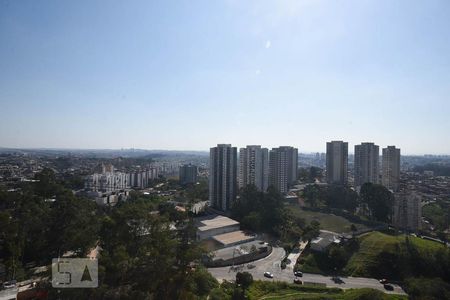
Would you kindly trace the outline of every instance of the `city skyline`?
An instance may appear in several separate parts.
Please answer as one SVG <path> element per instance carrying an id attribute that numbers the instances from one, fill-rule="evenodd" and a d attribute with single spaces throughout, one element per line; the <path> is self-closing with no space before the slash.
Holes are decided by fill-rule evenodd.
<path id="1" fill-rule="evenodd" d="M 209 146 L 225 142 L 240 146 L 260 144 L 270 149 L 279 145 L 291 145 L 303 152 L 325 152 L 324 141 L 345 140 L 351 146 L 370 140 L 381 146 L 398 145 L 404 155 L 450 154 L 447 131 L 450 126 L 450 85 L 450 3 L 446 1 L 347 1 L 343 3 L 328 1 L 265 1 L 179 2 L 177 6 L 162 2 L 105 3 L 101 1 L 62 3 L 47 1 L 1 1 L 0 6 L 0 44 L 5 46 L 0 48 L 0 147 L 27 148 L 114 149 L 127 148 L 207 151 Z"/>

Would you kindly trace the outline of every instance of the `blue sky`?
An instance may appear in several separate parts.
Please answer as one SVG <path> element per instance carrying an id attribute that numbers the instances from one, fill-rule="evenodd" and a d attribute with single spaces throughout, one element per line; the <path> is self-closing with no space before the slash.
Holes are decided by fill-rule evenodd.
<path id="1" fill-rule="evenodd" d="M 352 150 L 354 144 L 370 140 L 381 146 L 396 145 L 406 154 L 450 153 L 450 1 L 381 0 L 329 1 L 312 0 L 284 1 L 0 1 L 0 147 L 123 148 L 205 150 L 218 143 L 231 143 L 237 146 L 260 144 L 265 146 L 292 145 L 303 151 L 325 151 L 325 141 L 336 139 L 348 141 Z"/>

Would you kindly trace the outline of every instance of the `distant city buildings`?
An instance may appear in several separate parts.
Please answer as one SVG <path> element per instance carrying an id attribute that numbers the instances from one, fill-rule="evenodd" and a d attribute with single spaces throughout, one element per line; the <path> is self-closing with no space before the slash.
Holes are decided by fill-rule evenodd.
<path id="1" fill-rule="evenodd" d="M 287 193 L 289 188 L 292 184 L 296 182 L 297 178 L 298 170 L 298 152 L 297 148 L 292 147 L 288 146 L 282 146 L 277 148 L 272 148 L 269 155 L 269 184 L 278 189 L 279 192 L 283 193 Z"/>
<path id="2" fill-rule="evenodd" d="M 159 173 L 157 168 L 153 167 L 149 167 L 147 168 L 139 169 L 128 173 L 130 178 L 129 180 L 130 184 L 130 188 L 131 187 L 142 189 L 149 187 L 150 185 L 151 180 L 158 178 Z"/>
<path id="3" fill-rule="evenodd" d="M 210 157 L 209 190 L 209 197 L 210 205 L 215 208 L 222 211 L 226 211 L 230 209 L 237 193 L 237 148 L 233 147 L 229 144 L 218 144 L 217 147 L 210 148 Z"/>
<path id="4" fill-rule="evenodd" d="M 239 187 L 242 188 L 250 184 L 256 186 L 259 191 L 266 191 L 268 187 L 269 183 L 269 153 L 267 148 L 262 148 L 258 145 L 250 145 L 245 148 L 241 148 L 239 152 Z"/>
<path id="5" fill-rule="evenodd" d="M 127 173 L 119 172 L 115 172 L 113 165 L 107 165 L 101 164 L 98 169 L 102 171 L 102 173 L 95 173 L 86 177 L 85 182 L 85 189 L 95 192 L 106 192 L 106 193 L 115 191 L 125 189 L 130 187 L 129 179 L 131 179 Z"/>
<path id="6" fill-rule="evenodd" d="M 179 178 L 180 184 L 189 184 L 196 183 L 197 181 L 198 174 L 198 170 L 197 166 L 190 164 L 185 164 L 179 167 Z"/>
<path id="7" fill-rule="evenodd" d="M 387 188 L 395 192 L 399 190 L 400 170 L 400 150 L 394 146 L 390 146 L 382 149 L 382 184 Z"/>
<path id="8" fill-rule="evenodd" d="M 332 184 L 339 184 L 343 185 L 348 183 L 348 143 L 341 141 L 333 141 L 331 142 L 327 142 L 326 151 L 326 175 L 327 183 Z"/>
<path id="9" fill-rule="evenodd" d="M 358 187 L 362 186 L 365 183 L 370 183 L 379 184 L 379 147 L 373 143 L 364 143 L 355 146 L 354 163 L 354 178 L 355 186 Z"/>
<path id="10" fill-rule="evenodd" d="M 394 196 L 394 200 L 392 220 L 392 224 L 396 227 L 400 229 L 404 229 L 412 231 L 417 231 L 421 229 L 422 218 L 422 214 L 421 197 L 415 193 L 396 193 Z"/>
<path id="11" fill-rule="evenodd" d="M 158 178 L 158 169 L 153 167 L 146 168 L 128 172 L 122 172 L 115 170 L 114 166 L 110 164 L 100 164 L 95 170 L 102 173 L 95 173 L 86 177 L 85 180 L 85 189 L 89 191 L 107 193 L 127 189 L 133 187 L 143 189 L 149 187 L 150 180 Z"/>

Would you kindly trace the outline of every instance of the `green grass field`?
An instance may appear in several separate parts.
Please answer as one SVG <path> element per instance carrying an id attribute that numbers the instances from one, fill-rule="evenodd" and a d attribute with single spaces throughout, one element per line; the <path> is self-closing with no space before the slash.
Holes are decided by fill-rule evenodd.
<path id="1" fill-rule="evenodd" d="M 297 205 L 290 205 L 286 207 L 288 207 L 296 217 L 304 219 L 308 223 L 314 220 L 318 221 L 321 225 L 321 229 L 327 230 L 339 233 L 347 233 L 352 231 L 350 229 L 352 222 L 340 216 L 318 212 L 307 211 L 302 209 Z M 363 229 L 367 229 L 367 226 L 360 224 L 355 224 L 358 230 Z"/>
<path id="2" fill-rule="evenodd" d="M 349 275 L 356 276 L 366 276 L 372 274 L 373 270 L 381 268 L 379 258 L 382 253 L 388 256 L 391 255 L 400 255 L 406 251 L 405 235 L 393 236 L 377 232 L 372 232 L 360 237 L 360 247 L 358 251 L 352 255 L 344 271 Z M 409 236 L 409 240 L 417 249 L 421 257 L 432 256 L 436 251 L 446 247 L 436 242 L 430 241 L 415 237 Z"/>
<path id="3" fill-rule="evenodd" d="M 368 289 L 343 290 L 335 288 L 328 288 L 304 286 L 277 282 L 255 281 L 248 290 L 249 299 L 283 300 L 306 299 L 339 299 L 346 300 L 367 299 L 371 299 L 375 300 L 379 299 L 386 300 L 401 300 L 408 298 L 404 296 L 394 295 L 383 294 L 385 293 L 376 290 Z"/>
<path id="4" fill-rule="evenodd" d="M 360 242 L 358 251 L 349 254 L 350 258 L 341 273 L 350 276 L 377 277 L 384 277 L 384 274 L 390 274 L 394 277 L 401 277 L 400 274 L 407 275 L 411 272 L 409 263 L 404 260 L 407 256 L 407 249 L 405 235 L 394 236 L 377 232 L 372 232 L 359 237 Z M 299 266 L 300 270 L 308 273 L 331 274 L 327 253 L 316 253 L 306 250 L 301 260 L 302 262 Z M 419 257 L 424 259 L 435 256 L 436 252 L 441 249 L 447 248 L 439 243 L 411 236 L 409 236 L 409 242 L 417 249 Z"/>

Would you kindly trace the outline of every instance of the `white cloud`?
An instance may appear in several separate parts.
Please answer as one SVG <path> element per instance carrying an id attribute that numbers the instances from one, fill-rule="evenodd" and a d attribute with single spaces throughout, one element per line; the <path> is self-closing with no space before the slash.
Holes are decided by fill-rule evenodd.
<path id="1" fill-rule="evenodd" d="M 265 44 L 265 48 L 267 49 L 271 47 L 271 41 L 269 40 L 267 40 Z"/>

